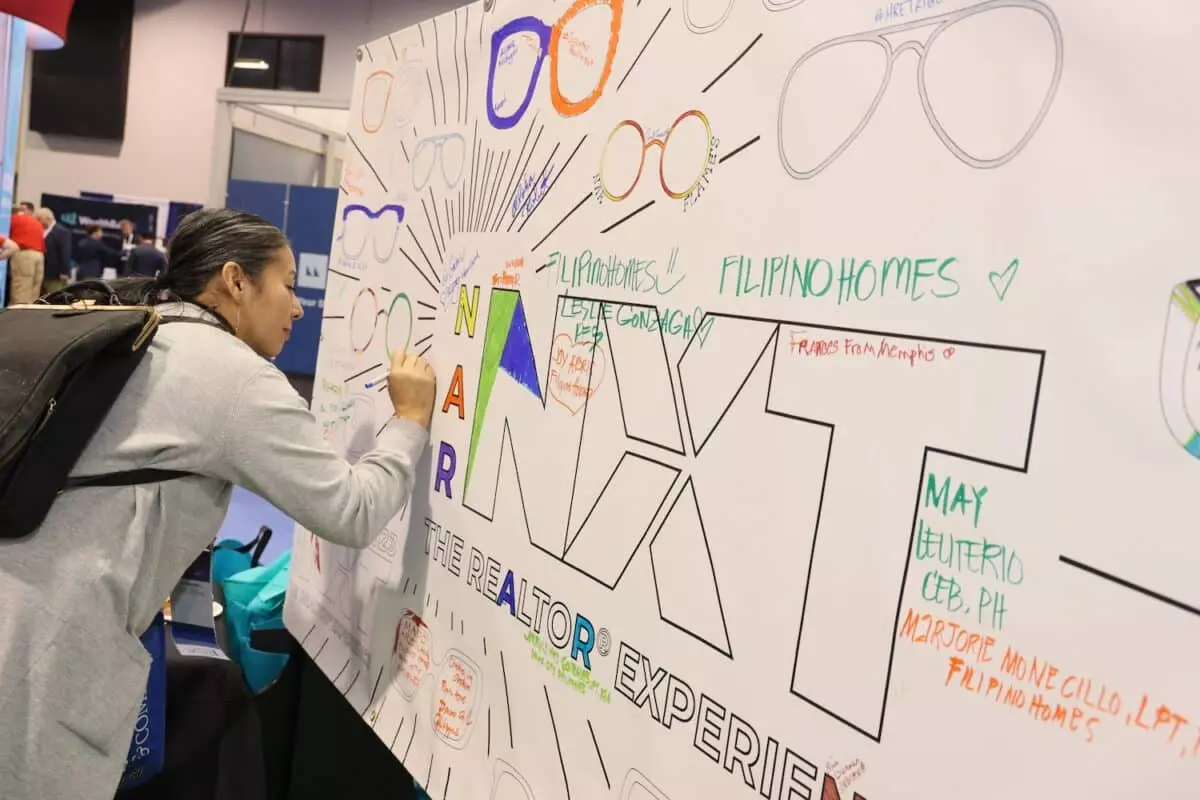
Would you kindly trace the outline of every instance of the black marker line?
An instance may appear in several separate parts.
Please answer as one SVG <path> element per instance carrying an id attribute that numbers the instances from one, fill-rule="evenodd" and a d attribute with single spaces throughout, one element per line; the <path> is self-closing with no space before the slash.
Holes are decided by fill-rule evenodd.
<path id="1" fill-rule="evenodd" d="M 347 317 L 344 315 L 322 315 L 322 319 L 326 320 L 337 319 L 344 319 Z"/>
<path id="2" fill-rule="evenodd" d="M 511 147 L 505 153 L 500 163 L 492 189 L 489 202 L 487 204 L 485 213 L 481 222 L 481 229 L 486 230 L 490 227 L 490 223 L 493 217 L 504 175 L 511 157 Z"/>
<path id="3" fill-rule="evenodd" d="M 550 262 L 546 262 L 548 263 L 542 265 L 535 270 L 535 274 L 539 273 L 550 266 Z"/>
<path id="4" fill-rule="evenodd" d="M 460 618 L 459 621 L 459 626 L 460 636 L 465 636 L 465 627 L 464 620 Z"/>
<path id="5" fill-rule="evenodd" d="M 406 577 L 402 589 L 402 594 L 406 593 L 410 582 L 410 578 Z"/>
<path id="6" fill-rule="evenodd" d="M 484 654 L 486 657 L 487 653 L 487 649 L 486 636 L 482 636 L 483 648 Z"/>
<path id="7" fill-rule="evenodd" d="M 415 234 L 410 225 L 408 228 L 410 235 L 417 246 L 431 272 L 440 284 L 440 278 L 434 268 L 430 259 Z"/>
<path id="8" fill-rule="evenodd" d="M 431 752 L 431 756 L 428 769 L 427 770 L 427 777 L 422 787 L 428 794 L 428 790 L 430 783 L 434 756 Z"/>
<path id="9" fill-rule="evenodd" d="M 720 164 L 731 158 L 759 141 L 761 137 L 757 135 L 751 139 L 720 158 L 718 162 Z"/>
<path id="10" fill-rule="evenodd" d="M 470 230 L 471 208 L 473 208 L 475 192 L 476 179 L 479 157 L 480 145 L 478 141 L 478 121 L 476 121 L 472 147 L 472 161 L 469 182 L 469 187 L 466 193 L 466 205 L 465 218 L 463 223 L 462 230 Z"/>
<path id="11" fill-rule="evenodd" d="M 556 142 L 544 165 L 538 173 L 536 178 L 531 188 L 531 192 L 536 190 L 537 185 L 543 180 L 552 163 L 553 159 L 562 142 Z M 512 232 L 512 228 L 520 215 L 514 215 L 505 232 Z M 524 224 L 526 220 L 522 220 L 522 228 Z"/>
<path id="12" fill-rule="evenodd" d="M 601 234 L 607 233 L 628 220 L 655 204 L 656 201 L 651 200 L 619 220 L 600 231 Z"/>
<path id="13" fill-rule="evenodd" d="M 382 363 L 377 363 L 365 369 L 346 378 L 343 382 L 347 383 L 360 377 L 382 366 Z"/>
<path id="14" fill-rule="evenodd" d="M 357 681 L 361 673 L 361 668 L 355 672 L 350 683 L 348 685 L 346 689 L 342 693 L 344 697 L 348 698 L 349 691 L 351 690 Z"/>
<path id="15" fill-rule="evenodd" d="M 435 61 L 438 74 L 442 102 L 443 118 L 443 123 L 448 123 L 448 118 L 445 91 L 442 70 L 440 63 L 440 38 L 438 34 L 437 24 L 437 18 L 436 16 L 431 19 L 433 28 L 435 40 Z"/>
<path id="16" fill-rule="evenodd" d="M 445 784 L 442 795 L 443 800 L 447 799 L 449 795 L 448 790 L 449 790 L 451 774 L 451 766 L 448 765 L 446 779 Z"/>
<path id="17" fill-rule="evenodd" d="M 490 758 L 491 736 L 491 709 L 489 705 L 488 709 L 487 720 L 487 743 L 486 756 Z"/>
<path id="18" fill-rule="evenodd" d="M 453 241 L 454 234 L 452 209 L 449 198 L 444 198 L 444 204 L 447 221 L 447 238 L 451 241 Z"/>
<path id="19" fill-rule="evenodd" d="M 758 42 L 764 35 L 760 32 L 742 52 L 705 87 L 701 93 L 705 93 L 710 89 L 743 58 Z"/>
<path id="20" fill-rule="evenodd" d="M 427 83 L 431 104 L 431 113 L 435 127 L 438 125 L 436 113 L 436 103 L 432 89 L 432 83 L 427 66 L 424 71 L 427 79 Z M 418 24 L 417 28 L 421 39 L 422 50 L 426 49 L 426 44 L 422 24 Z"/>
<path id="21" fill-rule="evenodd" d="M 487 187 L 491 180 L 493 164 L 498 165 L 497 153 L 489 147 L 485 168 L 479 190 L 479 200 L 477 204 L 474 221 L 474 229 L 478 231 L 482 229 L 482 223 L 483 211 L 486 204 L 486 199 Z"/>
<path id="22" fill-rule="evenodd" d="M 332 684 L 336 684 L 336 682 L 346 670 L 351 662 L 351 658 L 348 658 L 347 661 L 331 681 Z"/>
<path id="23" fill-rule="evenodd" d="M 366 708 L 369 709 L 376 695 L 382 675 L 383 667 L 381 666 L 377 674 L 377 678 L 375 682 Z"/>
<path id="24" fill-rule="evenodd" d="M 440 612 L 440 599 L 435 600 L 435 619 L 437 618 Z"/>
<path id="25" fill-rule="evenodd" d="M 386 694 L 382 697 L 380 707 L 372 713 L 371 720 L 371 729 L 374 730 L 377 722 L 386 704 L 387 695 Z M 393 740 L 393 747 L 394 745 L 394 738 Z M 369 708 L 365 710 L 369 710 Z"/>
<path id="26" fill-rule="evenodd" d="M 407 761 L 408 755 L 414 740 L 419 714 L 414 713 L 414 724 L 412 728 L 412 732 L 410 735 L 410 740 L 406 748 L 405 754 L 402 761 Z"/>
<path id="27" fill-rule="evenodd" d="M 382 392 L 387 390 L 388 386 L 386 381 L 382 383 L 377 390 L 377 393 L 382 393 Z"/>
<path id="28" fill-rule="evenodd" d="M 587 202 L 592 196 L 590 192 L 583 196 L 579 202 L 540 240 L 531 248 L 531 252 L 535 251 L 573 214 Z"/>
<path id="29" fill-rule="evenodd" d="M 513 737 L 513 732 L 511 706 L 509 696 L 504 655 L 502 649 L 500 652 L 500 658 L 502 670 L 502 677 L 505 695 L 506 705 L 508 716 L 508 726 L 510 742 L 510 749 L 514 748 Z"/>
<path id="30" fill-rule="evenodd" d="M 327 645 L 329 640 L 328 636 L 321 646 L 317 651 L 312 657 L 313 662 L 315 663 L 317 659 L 323 651 Z"/>
<path id="31" fill-rule="evenodd" d="M 629 68 L 618 84 L 616 91 L 619 91 L 647 48 L 650 42 L 654 37 L 662 26 L 670 12 L 669 7 L 634 59 Z"/>
<path id="32" fill-rule="evenodd" d="M 435 321 L 435 317 L 431 316 L 420 316 L 416 318 L 419 321 Z"/>
<path id="33" fill-rule="evenodd" d="M 393 59 L 398 61 L 399 57 L 396 50 L 395 46 L 390 34 L 386 36 L 386 37 L 390 47 L 393 54 Z"/>
<path id="34" fill-rule="evenodd" d="M 431 236 L 434 240 L 435 247 L 439 254 L 439 261 L 444 260 L 443 252 L 445 251 L 445 240 L 442 234 L 441 224 L 437 212 L 436 202 L 433 197 L 432 189 L 429 190 L 431 204 L 433 207 L 433 215 L 437 228 L 436 235 L 431 229 Z M 425 208 L 425 203 L 423 197 L 421 201 L 423 208 Z M 441 246 L 438 247 L 439 240 L 441 240 Z M 426 214 L 428 218 L 428 212 L 426 209 Z"/>
<path id="35" fill-rule="evenodd" d="M 569 782 L 563 759 L 560 741 L 558 736 L 556 724 L 547 688 L 544 684 L 543 688 L 556 745 L 558 756 L 566 790 L 566 794 L 567 800 L 570 800 L 570 793 Z"/>
<path id="36" fill-rule="evenodd" d="M 417 273 L 427 282 L 435 294 L 438 293 L 438 289 L 425 273 L 419 268 L 415 262 L 402 247 L 398 247 L 399 251 L 409 262 Z"/>
<path id="37" fill-rule="evenodd" d="M 344 194 L 348 195 L 349 193 L 347 189 L 346 189 L 344 185 L 339 184 L 339 190 Z"/>
<path id="38" fill-rule="evenodd" d="M 455 618 L 453 610 L 451 610 L 450 621 L 450 628 L 452 632 L 454 627 Z"/>
<path id="39" fill-rule="evenodd" d="M 363 50 L 367 53 L 370 63 L 374 63 L 373 55 L 370 51 L 368 46 L 364 45 Z"/>
<path id="40" fill-rule="evenodd" d="M 1200 609 L 1127 580 L 1082 563 L 1061 554 L 1058 559 L 1063 563 L 1141 594 L 1150 598 L 1195 615 L 1200 616 Z"/>
<path id="41" fill-rule="evenodd" d="M 376 438 L 382 434 L 383 430 L 387 427 L 391 420 L 390 417 L 380 428 L 376 433 Z"/>
<path id="42" fill-rule="evenodd" d="M 389 190 L 377 171 L 367 158 L 350 133 L 347 133 L 347 137 L 361 158 L 367 165 L 378 182 L 385 192 L 388 192 Z"/>
<path id="43" fill-rule="evenodd" d="M 552 192 L 559 179 L 566 170 L 588 136 L 585 134 L 580 140 L 562 167 L 558 170 L 550 184 L 534 208 L 526 217 L 522 224 L 518 229 L 520 233 L 536 211 L 541 207 Z M 539 177 L 539 184 L 541 180 Z"/>
<path id="44" fill-rule="evenodd" d="M 607 771 L 594 731 L 591 721 L 587 719 L 587 724 L 602 771 L 606 784 L 607 789 L 611 789 L 611 783 L 608 776 Z"/>
<path id="45" fill-rule="evenodd" d="M 406 719 L 402 717 L 400 724 L 397 728 L 388 751 L 394 751 L 395 743 L 403 727 Z M 385 700 L 386 702 L 386 695 Z"/>
<path id="46" fill-rule="evenodd" d="M 316 624 L 313 624 L 309 631 L 305 635 L 301 640 L 300 644 L 303 648 L 303 645 L 307 639 L 316 628 Z"/>
<path id="47" fill-rule="evenodd" d="M 360 281 L 360 277 L 346 273 L 330 268 L 329 267 L 328 272 L 341 277 L 349 279 L 355 281 Z"/>
<path id="48" fill-rule="evenodd" d="M 438 231 L 433 229 L 433 223 L 430 217 L 430 206 L 425 205 L 425 198 L 421 197 L 421 210 L 425 212 L 425 223 L 430 229 L 430 237 L 433 241 L 433 249 L 438 255 L 438 264 L 445 260 L 445 255 L 442 254 L 442 246 L 438 242 Z M 438 206 L 433 205 L 433 217 L 438 216 Z"/>
<path id="49" fill-rule="evenodd" d="M 465 6 L 466 12 L 466 18 L 464 22 L 463 54 L 464 58 L 465 86 L 463 109 L 463 113 L 462 118 L 464 122 L 469 118 L 469 96 L 470 84 L 469 67 L 470 59 L 467 47 L 467 35 L 469 31 L 470 15 L 470 6 Z"/>
<path id="50" fill-rule="evenodd" d="M 542 125 L 539 130 L 523 166 L 519 166 L 514 175 L 515 180 L 506 191 L 506 198 L 504 208 L 510 209 L 523 177 L 528 168 L 528 165 L 537 146 L 545 126 Z M 537 116 L 536 111 L 526 135 L 526 143 L 524 141 L 516 162 L 520 162 L 521 156 L 524 152 L 527 140 Z M 504 215 L 502 210 L 491 232 L 498 232 L 500 227 L 503 223 Z"/>
<path id="51" fill-rule="evenodd" d="M 417 354 L 421 357 L 424 357 L 430 350 L 433 344 L 428 345 L 422 350 Z M 435 615 L 436 618 L 436 612 Z"/>
<path id="52" fill-rule="evenodd" d="M 408 154 L 403 140 L 401 140 L 400 143 L 401 150 L 407 164 L 412 162 Z"/>
<path id="53" fill-rule="evenodd" d="M 454 55 L 456 82 L 456 121 L 461 122 L 461 114 L 462 86 L 459 66 L 457 45 L 458 29 L 458 8 L 454 13 L 454 35 L 452 43 L 452 51 Z"/>
<path id="54" fill-rule="evenodd" d="M 436 311 L 437 307 L 431 304 L 418 300 L 417 304 L 425 308 Z"/>
<path id="55" fill-rule="evenodd" d="M 388 287 L 384 286 L 379 287 L 381 291 L 391 293 L 393 290 Z"/>

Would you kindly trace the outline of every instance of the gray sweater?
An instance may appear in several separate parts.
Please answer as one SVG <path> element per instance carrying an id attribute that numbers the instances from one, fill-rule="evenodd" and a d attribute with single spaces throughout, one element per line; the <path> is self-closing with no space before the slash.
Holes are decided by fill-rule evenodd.
<path id="1" fill-rule="evenodd" d="M 427 432 L 410 422 L 393 418 L 380 433 L 375 449 L 352 466 L 334 451 L 302 399 L 274 366 L 224 330 L 202 324 L 162 325 L 145 358 L 73 470 L 78 476 L 146 467 L 191 471 L 197 476 L 138 487 L 76 489 L 62 494 L 39 530 L 24 540 L 0 543 L 0 799 L 15 800 L 110 799 L 122 772 L 148 673 L 149 657 L 138 641 L 187 566 L 212 542 L 225 516 L 234 483 L 259 494 L 322 537 L 350 547 L 364 548 L 402 508 L 410 496 L 414 468 L 427 441 Z M 166 314 L 204 315 L 196 305 L 163 307 Z"/>

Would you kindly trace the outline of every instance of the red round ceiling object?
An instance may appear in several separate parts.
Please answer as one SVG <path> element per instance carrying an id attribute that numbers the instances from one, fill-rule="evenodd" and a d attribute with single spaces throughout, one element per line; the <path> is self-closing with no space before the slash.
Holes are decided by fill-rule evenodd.
<path id="1" fill-rule="evenodd" d="M 30 44 L 35 48 L 60 46 L 65 42 L 68 23 L 74 0 L 0 0 L 0 12 L 25 20 L 38 28 L 30 31 Z"/>

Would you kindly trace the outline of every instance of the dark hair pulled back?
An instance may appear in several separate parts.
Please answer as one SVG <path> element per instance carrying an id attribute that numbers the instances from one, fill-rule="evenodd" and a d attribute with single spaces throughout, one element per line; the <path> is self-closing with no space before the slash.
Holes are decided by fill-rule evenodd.
<path id="1" fill-rule="evenodd" d="M 236 262 L 251 280 L 256 280 L 281 248 L 290 246 L 286 236 L 268 221 L 251 213 L 228 209 L 200 209 L 185 216 L 171 237 L 167 252 L 167 269 L 155 278 L 130 278 L 109 282 L 122 303 L 151 305 L 181 300 L 195 303 L 227 262 Z"/>

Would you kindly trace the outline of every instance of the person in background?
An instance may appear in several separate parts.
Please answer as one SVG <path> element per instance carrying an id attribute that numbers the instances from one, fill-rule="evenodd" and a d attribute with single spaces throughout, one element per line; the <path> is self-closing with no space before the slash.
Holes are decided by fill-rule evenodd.
<path id="1" fill-rule="evenodd" d="M 155 245 L 155 236 L 151 233 L 140 233 L 137 237 L 140 243 L 129 252 L 125 275 L 131 277 L 154 277 L 166 269 L 166 256 Z"/>
<path id="2" fill-rule="evenodd" d="M 18 204 L 18 207 L 22 213 L 33 215 L 35 212 L 35 206 L 31 203 L 27 201 L 23 201 Z"/>
<path id="3" fill-rule="evenodd" d="M 137 240 L 135 236 L 135 229 L 133 224 L 129 219 L 124 219 L 119 222 L 121 242 L 119 270 L 120 274 L 127 274 L 128 270 L 127 266 L 130 253 L 137 244 Z"/>
<path id="4" fill-rule="evenodd" d="M 162 314 L 203 320 L 210 324 L 162 324 L 134 372 L 71 471 L 75 477 L 146 468 L 180 470 L 191 474 L 171 481 L 132 486 L 73 488 L 59 494 L 40 527 L 24 539 L 6 541 L 0 548 L 0 791 L 3 800 L 111 800 L 125 765 L 147 682 L 150 658 L 139 640 L 184 572 L 214 539 L 227 512 L 234 484 L 248 488 L 327 541 L 357 549 L 367 548 L 409 502 L 428 439 L 436 389 L 433 368 L 415 353 L 393 350 L 385 395 L 378 395 L 381 426 L 371 451 L 352 464 L 323 437 L 322 425 L 273 362 L 304 312 L 296 296 L 296 263 L 286 235 L 265 220 L 241 211 L 210 209 L 189 214 L 173 235 L 166 272 L 154 279 L 125 278 L 111 286 L 123 303 L 154 303 Z"/>
<path id="5" fill-rule="evenodd" d="M 44 267 L 44 236 L 42 226 L 26 208 L 22 203 L 12 217 L 9 237 L 20 249 L 9 258 L 9 268 L 11 287 L 9 297 L 9 305 L 32 303 L 41 295 Z"/>
<path id="6" fill-rule="evenodd" d="M 44 207 L 35 211 L 35 217 L 43 227 L 45 244 L 45 267 L 41 292 L 45 294 L 62 288 L 70 281 L 71 257 L 71 235 L 68 229 L 58 225 L 53 211 Z"/>
<path id="7" fill-rule="evenodd" d="M 87 227 L 88 236 L 80 241 L 76 250 L 77 270 L 76 281 L 101 278 L 106 268 L 111 268 L 117 261 L 118 255 L 109 248 L 103 241 L 103 231 L 101 227 L 93 224 Z"/>

